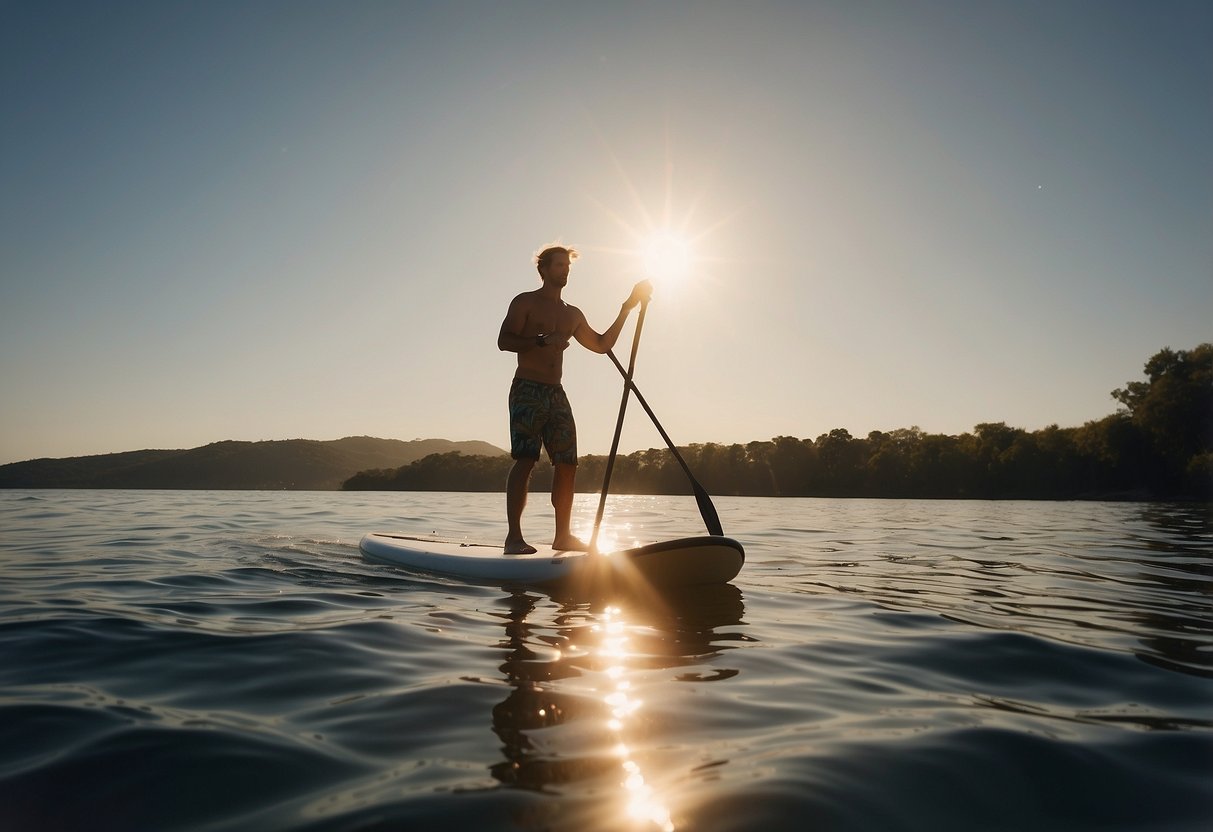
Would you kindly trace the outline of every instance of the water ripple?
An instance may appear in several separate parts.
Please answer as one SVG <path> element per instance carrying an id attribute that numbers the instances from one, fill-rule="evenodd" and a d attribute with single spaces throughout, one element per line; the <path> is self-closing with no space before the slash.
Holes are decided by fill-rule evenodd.
<path id="1" fill-rule="evenodd" d="M 621 596 L 577 598 L 517 587 L 479 586 L 367 563 L 356 544 L 367 529 L 494 539 L 500 528 L 501 495 L 73 491 L 0 494 L 0 829 L 112 828 L 165 830 L 474 828 L 497 829 L 1203 829 L 1213 812 L 1213 604 L 1209 507 L 1123 504 L 718 499 L 726 530 L 747 546 L 747 565 L 734 584 L 661 600 Z M 652 540 L 701 533 L 690 498 L 611 498 L 607 521 Z M 550 508 L 535 506 L 527 534 L 550 533 Z M 575 526 L 591 523 L 597 500 L 578 495 Z"/>

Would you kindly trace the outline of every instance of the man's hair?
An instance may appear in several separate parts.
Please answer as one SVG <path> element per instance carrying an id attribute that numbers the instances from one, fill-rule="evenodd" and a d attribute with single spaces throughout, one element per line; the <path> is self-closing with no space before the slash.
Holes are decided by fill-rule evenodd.
<path id="1" fill-rule="evenodd" d="M 545 267 L 549 262 L 552 256 L 558 253 L 567 253 L 569 258 L 570 262 L 575 261 L 579 256 L 579 252 L 574 248 L 561 245 L 549 245 L 535 254 L 533 259 L 537 267 L 541 269 Z"/>

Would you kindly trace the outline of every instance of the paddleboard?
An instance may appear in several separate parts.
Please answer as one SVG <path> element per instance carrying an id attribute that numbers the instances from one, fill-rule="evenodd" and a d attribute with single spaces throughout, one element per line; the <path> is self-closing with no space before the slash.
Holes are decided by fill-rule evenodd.
<path id="1" fill-rule="evenodd" d="M 597 586 L 605 583 L 650 586 L 666 589 L 728 583 L 738 574 L 744 562 L 744 550 L 740 543 L 724 536 L 704 536 L 664 541 L 607 553 L 590 553 L 538 547 L 535 554 L 504 555 L 501 544 L 474 543 L 370 532 L 360 540 L 360 551 L 369 560 L 476 582 L 513 582 L 536 585 L 574 583 Z"/>

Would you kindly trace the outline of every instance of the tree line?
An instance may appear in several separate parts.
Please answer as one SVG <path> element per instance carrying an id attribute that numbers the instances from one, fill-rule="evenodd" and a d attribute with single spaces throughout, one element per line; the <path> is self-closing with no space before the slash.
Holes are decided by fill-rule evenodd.
<path id="1" fill-rule="evenodd" d="M 741 444 L 692 444 L 679 450 L 705 490 L 715 495 L 905 498 L 1058 499 L 1213 499 L 1213 343 L 1204 343 L 1191 350 L 1162 349 L 1145 364 L 1146 381 L 1131 382 L 1111 394 L 1121 406 L 1116 413 L 1078 427 L 1051 426 L 1031 432 L 999 422 L 981 424 L 961 435 L 930 434 L 913 427 L 855 437 L 841 427 L 813 439 L 784 436 Z M 503 491 L 510 458 L 447 453 L 431 455 L 398 469 L 363 471 L 343 483 L 346 490 Z M 690 484 L 669 450 L 662 447 L 618 456 L 612 473 L 611 492 L 637 494 L 691 494 Z M 591 455 L 580 458 L 579 490 L 600 490 L 607 457 Z M 551 488 L 551 466 L 537 466 L 531 486 L 538 491 Z"/>

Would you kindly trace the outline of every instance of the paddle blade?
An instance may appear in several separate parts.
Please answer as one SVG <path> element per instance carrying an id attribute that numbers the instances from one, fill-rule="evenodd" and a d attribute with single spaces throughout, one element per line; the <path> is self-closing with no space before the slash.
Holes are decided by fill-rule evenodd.
<path id="1" fill-rule="evenodd" d="M 700 513 L 710 535 L 723 536 L 722 526 L 716 510 L 708 494 L 697 481 L 691 481 Z"/>

